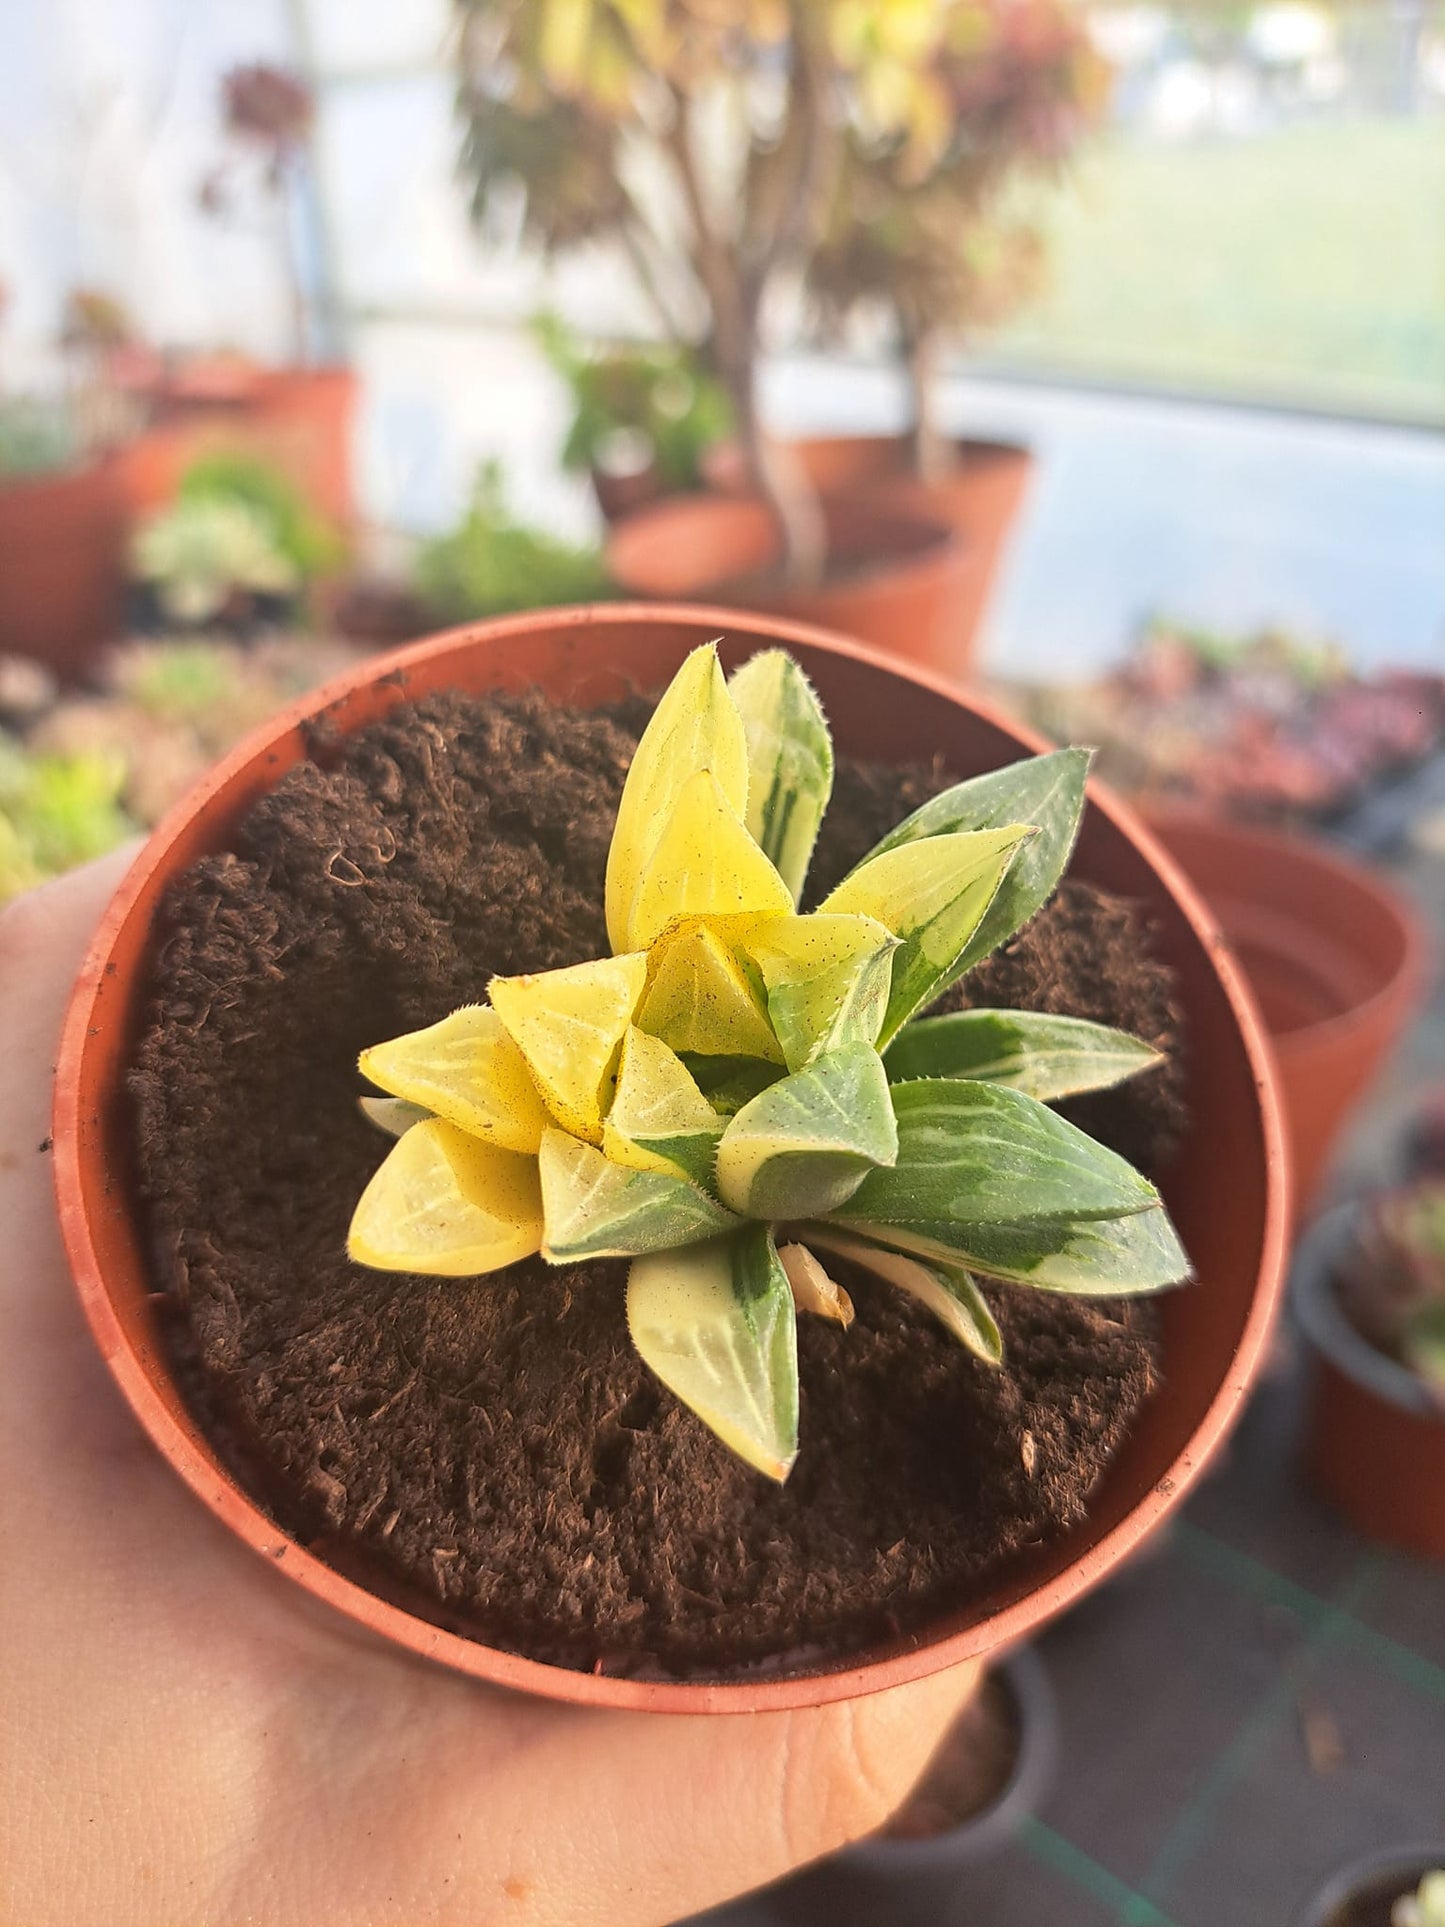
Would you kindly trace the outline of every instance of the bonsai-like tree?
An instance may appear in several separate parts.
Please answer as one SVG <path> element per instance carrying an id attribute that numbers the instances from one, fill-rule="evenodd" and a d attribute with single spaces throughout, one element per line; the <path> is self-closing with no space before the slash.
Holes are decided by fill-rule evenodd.
<path id="1" fill-rule="evenodd" d="M 548 256 L 599 240 L 621 245 L 666 335 L 697 347 L 728 390 L 750 480 L 776 512 L 794 572 L 809 574 L 821 563 L 821 522 L 809 492 L 761 430 L 756 375 L 765 303 L 783 273 L 803 270 L 833 209 L 850 124 L 875 121 L 880 135 L 903 137 L 922 100 L 914 85 L 954 4 L 869 7 L 847 0 L 586 0 L 459 0 L 463 21 L 461 102 L 468 129 L 464 153 L 479 218 L 519 186 L 524 196 L 524 231 Z"/>
<path id="2" fill-rule="evenodd" d="M 728 389 L 749 478 L 777 515 L 794 575 L 809 575 L 821 563 L 821 524 L 815 503 L 784 452 L 765 438 L 758 414 L 757 369 L 766 301 L 783 278 L 803 276 L 826 239 L 828 303 L 835 311 L 912 284 L 900 314 L 913 358 L 922 367 L 939 328 L 963 312 L 978 316 L 979 255 L 971 236 L 979 210 L 1024 152 L 1060 153 L 1072 133 L 1085 47 L 1066 0 L 737 0 L 461 0 L 462 107 L 467 127 L 464 158 L 479 219 L 520 188 L 525 234 L 549 256 L 599 240 L 621 246 L 665 333 L 697 348 Z"/>
<path id="3" fill-rule="evenodd" d="M 1042 261 L 1042 241 L 1033 223 L 1008 205 L 1022 175 L 1057 176 L 1102 101 L 1106 71 L 1071 0 L 989 0 L 945 9 L 948 21 L 914 80 L 915 103 L 904 124 L 890 129 L 885 113 L 872 126 L 850 126 L 825 230 L 809 264 L 808 287 L 825 328 L 835 332 L 856 312 L 870 309 L 890 314 L 910 381 L 914 467 L 923 479 L 935 479 L 948 467 L 949 449 L 938 429 L 934 404 L 940 343 L 999 323 L 1033 290 Z"/>

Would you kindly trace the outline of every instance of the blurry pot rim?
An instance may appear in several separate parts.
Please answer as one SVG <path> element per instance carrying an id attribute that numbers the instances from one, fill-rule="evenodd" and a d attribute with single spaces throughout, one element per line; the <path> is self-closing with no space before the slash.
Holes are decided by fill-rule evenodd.
<path id="1" fill-rule="evenodd" d="M 1315 1221 L 1298 1245 L 1289 1286 L 1289 1301 L 1297 1326 L 1320 1354 L 1347 1377 L 1388 1404 L 1445 1426 L 1445 1411 L 1436 1397 L 1406 1366 L 1368 1342 L 1356 1328 L 1340 1302 L 1336 1281 L 1359 1246 L 1365 1212 L 1359 1203 L 1338 1206 Z"/>

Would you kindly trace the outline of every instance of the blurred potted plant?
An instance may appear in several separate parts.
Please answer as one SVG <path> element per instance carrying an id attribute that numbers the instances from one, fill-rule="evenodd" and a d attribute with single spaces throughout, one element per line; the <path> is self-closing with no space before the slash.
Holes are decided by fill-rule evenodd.
<path id="1" fill-rule="evenodd" d="M 521 523 L 507 507 L 500 464 L 491 460 L 480 467 L 467 509 L 456 528 L 423 544 L 415 562 L 414 583 L 423 608 L 433 623 L 456 623 L 517 610 L 589 602 L 607 594 L 611 585 L 600 554 L 595 549 L 577 545 Z"/>
<path id="2" fill-rule="evenodd" d="M 909 1033 L 906 1015 L 1048 899 L 1069 856 L 1087 765 L 1081 752 L 1016 763 L 1026 742 L 983 710 L 855 645 L 744 615 L 729 625 L 730 685 L 713 653 L 716 610 L 605 608 L 512 617 L 359 669 L 282 717 L 217 772 L 140 860 L 109 912 L 73 999 L 57 1084 L 56 1150 L 75 1275 L 106 1354 L 145 1425 L 196 1490 L 284 1573 L 405 1644 L 496 1681 L 592 1704 L 717 1712 L 842 1697 L 1012 1642 L 1094 1582 L 1181 1498 L 1259 1363 L 1282 1246 L 1278 1136 L 1253 1023 L 1184 888 L 1162 874 L 1107 796 L 1089 805 L 1077 857 L 1085 896 L 1148 901 L 1168 1006 L 1190 1026 L 1187 1144 L 1161 1174 L 1199 1282 L 1162 1300 L 1159 1363 L 1166 1389 L 1060 1537 L 1029 1535 L 1025 1588 L 962 1601 L 940 1583 L 938 1537 L 990 1457 L 1016 1511 L 1054 1504 L 1059 1470 L 1100 1440 L 1067 1419 L 1059 1346 L 1022 1337 L 1070 1320 L 1122 1365 L 1137 1335 L 1126 1314 L 1070 1295 L 1091 1276 L 1106 1295 L 1179 1276 L 1182 1260 L 1152 1187 L 1045 1108 L 1041 1094 L 1114 1083 L 1153 1054 L 1085 1023 L 965 1010 Z M 211 971 L 181 924 L 257 980 L 296 1048 L 212 1060 L 224 1082 L 254 1066 L 273 1080 L 244 1137 L 266 1195 L 304 1200 L 318 1178 L 345 1203 L 304 1219 L 310 1257 L 383 1314 L 449 1321 L 455 1365 L 436 1354 L 386 1412 L 385 1438 L 400 1440 L 412 1391 L 485 1430 L 523 1484 L 498 1486 L 494 1447 L 421 1454 L 424 1476 L 455 1477 L 445 1525 L 392 1487 L 335 1476 L 332 1446 L 301 1489 L 333 1522 L 288 1538 L 220 1462 L 161 1335 L 151 1206 L 123 1179 L 124 1209 L 88 1209 L 137 1137 L 136 1096 L 161 1197 L 201 1166 L 180 1148 L 208 1072 L 157 1076 L 166 1044 L 132 1046 L 152 968 Z M 944 1348 L 948 1406 L 1024 1380 L 1021 1348 L 996 1365 L 995 1319 L 1029 1343 L 1043 1383 L 960 1459 L 889 1390 L 897 1371 L 832 1373 L 943 1475 L 919 1549 L 921 1639 L 894 1638 L 901 1597 L 892 1519 L 866 1563 L 886 1620 L 875 1644 L 820 1658 L 819 1562 L 802 1562 L 811 1603 L 796 1632 L 766 1625 L 719 1577 L 717 1508 L 751 1523 L 727 1555 L 756 1586 L 751 1533 L 810 1530 L 824 1490 L 848 1509 L 875 1474 L 897 1491 L 898 1464 L 822 1397 L 805 1414 L 811 1444 L 783 1489 L 796 1446 L 794 1303 L 811 1298 L 820 1332 L 855 1362 L 908 1306 L 861 1277 L 856 1321 L 816 1254 L 780 1274 L 767 1225 L 801 1202 L 807 1186 L 807 1243 L 841 1266 L 855 1257 L 922 1301 L 924 1345 Z M 656 1608 L 641 1639 L 627 1600 L 581 1619 L 552 1587 L 563 1529 L 580 1576 L 598 1566 L 613 1528 L 682 1561 L 691 1639 L 712 1643 L 704 1679 Z M 967 1244 L 979 1269 L 1024 1276 L 1025 1290 L 978 1296 L 943 1223 L 1032 1171 L 1072 1185 L 1088 1165 L 1125 1190 L 1093 1193 L 1083 1232 L 1062 1192 L 1029 1203 L 1034 1232 L 986 1208 Z M 208 1056 L 221 1031 L 254 1038 L 255 1009 L 206 980 L 202 1025 L 178 976 L 165 1035 Z M 1035 1133 L 1016 1170 L 985 1154 L 953 1185 L 958 1134 L 927 1122 L 975 1108 Z M 463 1517 L 519 1561 L 491 1606 L 457 1589 Z M 827 853 L 822 921 L 792 909 L 833 774 L 850 837 Z M 539 1349 L 506 1396 L 541 1400 L 539 1426 L 513 1426 L 477 1379 L 513 1342 Z M 282 925 L 234 900 L 157 909 L 183 872 L 196 892 L 277 888 L 294 906 Z M 831 1108 L 824 1088 L 841 1065 L 882 1096 L 875 1039 L 885 1036 L 899 1099 Z M 975 772 L 920 806 L 872 858 L 857 862 L 898 801 L 929 796 L 929 768 Z M 843 752 L 834 771 L 812 691 L 778 663 L 780 643 L 818 680 Z M 336 1415 L 338 1333 L 300 1308 Z M 832 1611 L 855 1614 L 860 1560 L 830 1557 Z M 593 1366 L 556 1327 L 574 1312 L 608 1334 Z M 234 1201 L 235 1111 L 226 1102 L 210 1116 Z M 639 748 L 637 697 L 680 669 Z M 576 1449 L 578 1501 L 556 1499 L 557 1449 Z M 354 1413 L 370 1440 L 383 1419 L 369 1374 Z M 357 1049 L 389 1096 L 358 1108 Z M 453 1215 L 443 1171 L 422 1169 L 437 1148 L 467 1192 Z M 705 1187 L 709 1174 L 751 1222 L 735 1228 Z M 548 1261 L 609 1267 L 558 1275 L 530 1258 L 546 1231 Z M 403 1132 L 383 1159 L 372 1125 Z M 708 1242 L 693 1265 L 685 1213 Z M 953 1075 L 919 1080 L 920 1052 Z M 898 945 L 868 903 L 910 931 Z M 299 1266 L 286 1238 L 287 1305 Z"/>
<path id="3" fill-rule="evenodd" d="M 1369 1855 L 1342 1870 L 1310 1904 L 1298 1921 L 1298 1927 L 1445 1927 L 1445 1846 L 1397 1847 Z"/>
<path id="4" fill-rule="evenodd" d="M 1192 806 L 1148 806 L 1144 813 L 1149 825 L 1209 903 L 1251 984 L 1276 1055 L 1293 1154 L 1296 1212 L 1303 1215 L 1317 1195 L 1335 1144 L 1354 1109 L 1399 1042 L 1426 992 L 1427 939 L 1418 913 L 1398 887 L 1321 839 L 1234 823 Z"/>
<path id="5" fill-rule="evenodd" d="M 1301 1246 L 1293 1286 L 1293 1303 L 1314 1354 L 1314 1373 L 1306 1441 L 1306 1460 L 1313 1480 L 1354 1526 L 1371 1537 L 1445 1560 L 1445 1179 L 1436 1177 L 1384 1194 L 1362 1207 L 1345 1207 L 1322 1218 Z"/>
<path id="6" fill-rule="evenodd" d="M 260 457 L 283 471 L 321 515 L 343 529 L 354 520 L 351 442 L 356 393 L 355 372 L 337 360 L 337 325 L 318 299 L 314 283 L 315 227 L 311 154 L 315 117 L 314 95 L 302 78 L 279 66 L 255 62 L 228 70 L 221 83 L 222 124 L 233 152 L 205 174 L 198 190 L 198 205 L 212 219 L 237 225 L 256 219 L 271 238 L 286 290 L 291 337 L 286 365 L 263 369 L 239 354 L 183 358 L 163 371 L 153 394 L 156 423 L 131 460 L 130 487 L 138 509 L 151 510 L 171 500 L 181 473 L 199 454 L 231 449 Z"/>
<path id="7" fill-rule="evenodd" d="M 940 7 L 908 45 L 855 31 L 853 0 L 806 6 L 761 0 L 722 13 L 702 0 L 511 5 L 510 0 L 464 0 L 462 103 L 468 131 L 464 157 L 480 216 L 524 189 L 524 231 L 549 255 L 603 240 L 621 247 L 667 338 L 695 349 L 729 395 L 747 493 L 734 500 L 690 499 L 659 506 L 653 532 L 618 531 L 609 560 L 622 585 L 652 596 L 698 592 L 826 622 L 895 649 L 943 649 L 942 623 L 962 553 L 945 523 L 900 510 L 886 515 L 820 502 L 796 459 L 762 430 L 756 376 L 767 303 L 785 277 L 802 272 L 825 230 L 844 164 L 848 123 L 862 117 L 882 141 L 893 141 L 926 100 L 925 70 L 956 8 Z"/>
<path id="8" fill-rule="evenodd" d="M 137 613 L 143 627 L 190 629 L 217 626 L 248 634 L 258 626 L 295 620 L 310 583 L 340 560 L 342 545 L 280 471 L 245 453 L 217 453 L 197 459 L 181 478 L 174 503 L 142 521 L 130 542 L 130 573 L 137 588 Z"/>
<path id="9" fill-rule="evenodd" d="M 730 412 L 726 392 L 689 347 L 674 345 L 589 350 L 555 314 L 539 316 L 534 328 L 549 363 L 568 386 L 573 411 L 561 455 L 564 470 L 589 474 L 603 518 L 612 523 L 660 496 L 696 490 L 702 485 L 702 455 L 729 430 Z"/>
<path id="10" fill-rule="evenodd" d="M 863 489 L 877 503 L 921 509 L 957 526 L 967 543 L 972 563 L 955 616 L 957 662 L 964 661 L 1027 483 L 1032 457 L 1021 445 L 947 437 L 938 419 L 939 371 L 944 344 L 965 342 L 1003 321 L 1036 290 L 1043 270 L 1043 242 L 1036 225 L 1016 210 L 1016 188 L 1027 175 L 1058 178 L 1101 103 L 1105 71 L 1078 9 L 1064 0 L 999 0 L 949 11 L 907 114 L 888 139 L 876 135 L 889 116 L 850 125 L 826 225 L 806 269 L 807 294 L 826 336 L 837 339 L 857 319 L 889 322 L 909 388 L 911 426 L 905 434 L 814 438 L 791 445 L 810 480 L 822 491 Z M 894 24 L 857 9 L 850 31 L 886 42 L 890 31 L 907 50 L 919 27 L 902 15 Z M 737 481 L 737 452 L 723 447 L 712 456 L 708 474 L 721 486 Z M 874 87 L 897 86 L 894 66 L 868 70 Z"/>
<path id="11" fill-rule="evenodd" d="M 126 499 L 121 460 L 111 444 L 124 427 L 105 374 L 113 334 L 125 325 L 118 306 L 94 290 L 75 290 L 67 302 L 61 332 L 71 391 L 63 398 L 43 399 L 0 391 L 0 649 L 41 660 L 67 679 L 79 675 L 116 628 L 122 608 Z M 0 327 L 4 319 L 4 290 L 0 287 Z"/>

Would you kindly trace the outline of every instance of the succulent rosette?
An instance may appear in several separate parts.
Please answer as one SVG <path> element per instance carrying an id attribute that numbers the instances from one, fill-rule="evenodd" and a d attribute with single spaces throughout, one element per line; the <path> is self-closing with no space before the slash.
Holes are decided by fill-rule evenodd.
<path id="1" fill-rule="evenodd" d="M 1068 864 L 1083 805 L 1088 752 L 1066 749 L 956 784 L 907 817 L 810 913 L 797 908 L 834 777 L 830 732 L 803 671 L 780 649 L 757 654 L 728 680 L 711 645 L 692 652 L 665 693 L 639 743 L 620 800 L 605 879 L 610 957 L 490 982 L 487 1001 L 361 1053 L 361 1072 L 386 1095 L 361 1101 L 396 1141 L 355 1208 L 348 1249 L 358 1263 L 403 1272 L 467 1276 L 493 1272 L 538 1253 L 551 1264 L 626 1257 L 628 1329 L 643 1360 L 730 1448 L 768 1477 L 784 1480 L 798 1453 L 797 1312 L 851 1322 L 852 1306 L 826 1265 L 841 1256 L 918 1299 L 976 1356 L 997 1366 L 1002 1342 L 979 1278 L 1105 1297 L 1150 1292 L 1184 1281 L 1190 1266 L 1157 1191 L 1140 1173 L 1048 1108 L 1057 1098 L 1118 1083 L 1158 1062 L 1147 1044 L 1098 1024 L 1011 1010 L 919 1015 L 1042 907 Z"/>

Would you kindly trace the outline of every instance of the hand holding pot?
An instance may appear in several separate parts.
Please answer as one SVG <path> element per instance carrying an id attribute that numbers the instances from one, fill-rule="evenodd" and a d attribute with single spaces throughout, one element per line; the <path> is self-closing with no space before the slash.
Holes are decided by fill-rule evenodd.
<path id="1" fill-rule="evenodd" d="M 0 1125 L 0 1308 L 6 1339 L 0 1354 L 0 1648 L 6 1655 L 5 1715 L 0 1751 L 0 1917 L 19 1923 L 260 1923 L 267 1927 L 491 1920 L 631 1926 L 665 1922 L 773 1878 L 880 1823 L 906 1791 L 978 1676 L 974 1664 L 858 1701 L 793 1712 L 667 1717 L 577 1709 L 493 1690 L 375 1643 L 283 1584 L 202 1509 L 145 1441 L 94 1353 L 65 1271 L 45 1154 L 51 1071 L 64 1000 L 88 935 L 124 864 L 117 856 L 23 899 L 0 918 L 0 1034 L 6 1049 L 6 1103 Z"/>

